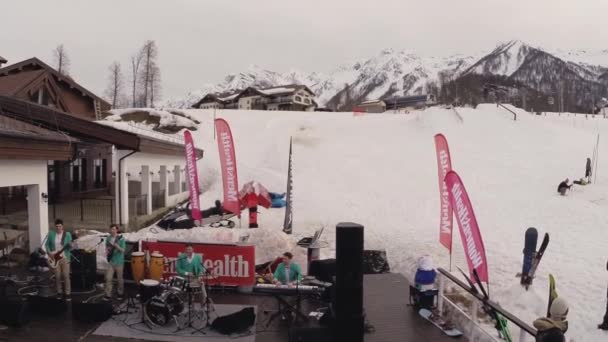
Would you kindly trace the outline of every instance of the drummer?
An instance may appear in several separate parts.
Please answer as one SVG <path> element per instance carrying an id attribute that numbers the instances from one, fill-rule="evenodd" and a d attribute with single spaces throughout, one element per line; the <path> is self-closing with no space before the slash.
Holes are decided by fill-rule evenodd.
<path id="1" fill-rule="evenodd" d="M 180 253 L 177 260 L 176 267 L 177 272 L 179 276 L 186 278 L 191 283 L 195 283 L 202 274 L 204 270 L 203 263 L 202 254 L 197 254 L 193 252 L 192 244 L 186 244 L 185 253 Z M 200 282 L 201 290 L 201 304 L 204 305 L 207 296 L 203 281 Z"/>

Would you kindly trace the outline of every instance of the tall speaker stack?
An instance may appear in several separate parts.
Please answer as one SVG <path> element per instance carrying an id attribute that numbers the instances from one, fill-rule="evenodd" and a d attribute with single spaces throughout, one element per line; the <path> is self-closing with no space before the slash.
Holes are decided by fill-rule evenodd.
<path id="1" fill-rule="evenodd" d="M 70 265 L 71 269 L 71 285 L 74 290 L 79 291 L 87 291 L 93 289 L 95 285 L 97 269 L 96 251 L 88 252 L 82 249 L 72 250 L 72 256 Z"/>
<path id="2" fill-rule="evenodd" d="M 340 336 L 340 340 L 352 342 L 363 342 L 364 328 L 363 305 L 363 252 L 364 228 L 362 225 L 354 223 L 339 223 L 336 227 L 336 275 L 335 294 L 336 336 Z"/>

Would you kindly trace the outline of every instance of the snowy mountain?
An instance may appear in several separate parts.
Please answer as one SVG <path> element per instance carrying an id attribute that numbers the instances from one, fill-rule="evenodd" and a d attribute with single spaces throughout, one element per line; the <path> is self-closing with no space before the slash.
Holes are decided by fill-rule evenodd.
<path id="1" fill-rule="evenodd" d="M 189 92 L 185 97 L 167 101 L 164 106 L 180 108 L 188 107 L 209 92 L 226 93 L 252 86 L 266 87 L 293 83 L 306 85 L 314 91 L 320 104 L 332 108 L 345 109 L 365 100 L 426 93 L 440 94 L 440 87 L 448 81 L 456 82 L 462 78 L 476 77 L 476 82 L 459 85 L 462 89 L 461 93 L 475 94 L 479 92 L 479 86 L 485 82 L 508 81 L 510 87 L 527 88 L 537 96 L 556 95 L 562 82 L 565 104 L 573 109 L 587 109 L 595 98 L 605 97 L 608 84 L 608 50 L 598 51 L 550 51 L 531 46 L 521 41 L 514 40 L 498 45 L 492 52 L 471 56 L 457 55 L 446 57 L 423 57 L 411 52 L 386 49 L 371 58 L 342 65 L 325 74 L 315 72 L 309 73 L 296 70 L 281 73 L 254 66 L 244 72 L 228 75 L 220 84 L 206 85 L 197 90 Z"/>

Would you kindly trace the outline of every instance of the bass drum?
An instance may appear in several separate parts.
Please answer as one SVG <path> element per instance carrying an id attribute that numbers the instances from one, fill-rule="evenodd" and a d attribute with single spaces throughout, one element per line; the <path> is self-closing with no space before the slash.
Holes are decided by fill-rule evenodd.
<path id="1" fill-rule="evenodd" d="M 152 298 L 145 304 L 144 309 L 145 310 L 144 314 L 147 324 L 154 326 L 165 326 L 171 321 L 172 317 L 180 314 L 184 309 L 184 303 L 177 293 L 169 290 L 164 292 L 160 296 L 156 296 Z"/>

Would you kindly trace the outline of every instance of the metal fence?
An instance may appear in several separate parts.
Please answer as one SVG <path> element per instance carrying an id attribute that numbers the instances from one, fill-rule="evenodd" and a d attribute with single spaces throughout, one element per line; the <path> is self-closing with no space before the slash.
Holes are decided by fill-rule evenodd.
<path id="1" fill-rule="evenodd" d="M 49 214 L 53 220 L 59 218 L 66 220 L 86 222 L 90 221 L 98 223 L 111 224 L 114 220 L 114 199 L 77 199 L 75 200 L 59 203 L 49 204 Z"/>
<path id="2" fill-rule="evenodd" d="M 147 215 L 147 195 L 129 195 L 129 217 L 133 217 L 138 216 Z"/>
<path id="3" fill-rule="evenodd" d="M 165 190 L 162 190 L 158 192 L 154 192 L 152 195 L 152 209 L 154 210 L 162 208 L 166 206 L 165 199 Z"/>
<path id="4" fill-rule="evenodd" d="M 447 303 L 467 318 L 471 322 L 481 330 L 484 335 L 495 341 L 503 341 L 497 337 L 490 335 L 478 324 L 478 314 L 480 309 L 480 305 L 484 304 L 490 307 L 497 312 L 507 320 L 514 324 L 519 330 L 520 341 L 533 341 L 529 337 L 536 337 L 537 330 L 524 322 L 514 315 L 509 312 L 493 301 L 486 299 L 480 294 L 472 290 L 471 287 L 449 272 L 442 268 L 438 268 L 440 275 L 440 283 L 438 307 L 441 313 L 445 308 L 445 304 Z M 449 281 L 466 291 L 471 299 L 471 306 L 469 314 L 465 312 L 466 309 L 455 303 L 445 291 L 447 281 Z"/>

